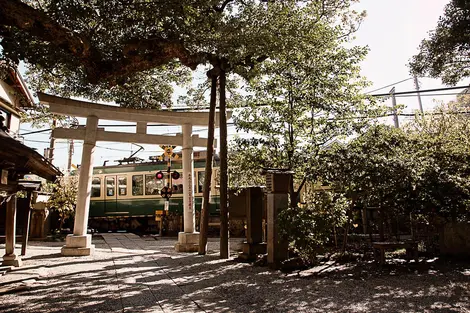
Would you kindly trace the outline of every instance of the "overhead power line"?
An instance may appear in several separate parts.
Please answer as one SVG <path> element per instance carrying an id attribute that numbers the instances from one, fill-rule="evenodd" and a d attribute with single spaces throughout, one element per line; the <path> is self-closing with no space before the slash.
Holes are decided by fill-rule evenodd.
<path id="1" fill-rule="evenodd" d="M 33 131 L 21 134 L 19 135 L 21 136 L 40 133 L 51 131 L 53 129 L 48 128 L 50 129 L 46 129 L 35 131 Z"/>
<path id="2" fill-rule="evenodd" d="M 420 95 L 423 96 L 453 96 L 461 94 L 457 92 L 453 92 L 455 93 L 444 93 L 440 94 L 436 93 Z M 397 98 L 406 97 L 416 97 L 416 95 L 415 95 L 409 94 L 411 95 L 401 95 L 397 96 Z"/>
<path id="3" fill-rule="evenodd" d="M 421 90 L 418 91 L 414 90 L 412 91 L 396 92 L 393 94 L 398 95 L 415 94 L 419 92 L 419 93 L 436 92 L 441 91 L 452 90 L 461 89 L 470 88 L 470 86 L 468 85 L 466 86 L 462 86 L 448 87 L 431 89 Z M 370 96 L 379 97 L 389 96 L 392 94 L 388 93 L 384 93 L 380 94 L 374 94 Z"/>
<path id="4" fill-rule="evenodd" d="M 410 78 L 405 79 L 388 85 L 384 86 L 380 88 L 375 89 L 371 91 L 366 92 L 366 94 L 374 92 L 390 87 L 407 81 L 412 79 L 414 79 L 410 77 Z"/>

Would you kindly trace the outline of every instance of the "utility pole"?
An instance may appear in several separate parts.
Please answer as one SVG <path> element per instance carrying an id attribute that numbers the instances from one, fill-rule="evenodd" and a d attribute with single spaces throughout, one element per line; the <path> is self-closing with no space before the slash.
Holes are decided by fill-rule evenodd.
<path id="1" fill-rule="evenodd" d="M 399 128 L 399 123 L 396 105 L 395 88 L 394 86 L 389 92 L 392 98 L 392 105 L 394 117 L 394 123 L 396 128 Z"/>
<path id="2" fill-rule="evenodd" d="M 415 88 L 417 92 L 417 95 L 419 104 L 420 112 L 423 113 L 424 113 L 423 108 L 422 102 L 421 100 L 421 96 L 419 90 L 420 90 L 419 86 L 419 82 L 417 77 L 415 74 L 414 79 Z"/>
<path id="3" fill-rule="evenodd" d="M 69 174 L 70 174 L 72 162 L 72 158 L 74 151 L 74 143 L 73 139 L 69 139 L 71 140 L 68 140 L 69 148 L 68 155 L 67 172 Z"/>

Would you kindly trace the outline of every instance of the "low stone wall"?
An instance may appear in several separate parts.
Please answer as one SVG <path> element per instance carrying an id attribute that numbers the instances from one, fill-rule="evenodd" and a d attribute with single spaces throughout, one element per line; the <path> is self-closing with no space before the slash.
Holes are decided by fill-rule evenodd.
<path id="1" fill-rule="evenodd" d="M 444 225 L 440 233 L 439 241 L 439 245 L 441 254 L 448 255 L 461 256 L 466 255 L 470 255 L 470 223 L 450 223 L 445 225 Z"/>

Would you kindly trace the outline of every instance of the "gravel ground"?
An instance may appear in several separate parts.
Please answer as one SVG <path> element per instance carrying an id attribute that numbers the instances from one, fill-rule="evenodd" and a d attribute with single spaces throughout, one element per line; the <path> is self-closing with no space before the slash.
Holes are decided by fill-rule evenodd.
<path id="1" fill-rule="evenodd" d="M 64 244 L 57 242 L 32 242 L 23 266 L 0 277 L 0 312 L 327 312 L 470 312 L 470 266 L 469 262 L 442 266 L 431 260 L 421 260 L 420 264 L 408 264 L 394 263 L 381 268 L 371 264 L 361 268 L 346 264 L 338 265 L 331 263 L 304 271 L 286 273 L 244 263 L 237 263 L 234 259 L 220 260 L 217 253 L 218 241 L 211 238 L 209 245 L 209 254 L 205 256 L 194 254 L 181 254 L 174 251 L 175 238 L 165 238 L 156 240 L 152 237 L 142 238 L 132 234 L 106 234 L 94 238 L 96 253 L 89 257 L 61 257 L 59 248 Z M 236 248 L 240 240 L 232 240 L 232 247 Z"/>

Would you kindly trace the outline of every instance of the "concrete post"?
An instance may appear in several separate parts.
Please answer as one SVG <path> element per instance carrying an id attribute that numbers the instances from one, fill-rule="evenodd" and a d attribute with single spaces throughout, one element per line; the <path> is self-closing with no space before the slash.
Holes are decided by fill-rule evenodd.
<path id="1" fill-rule="evenodd" d="M 266 176 L 267 196 L 267 257 L 268 265 L 273 268 L 278 268 L 281 262 L 288 258 L 288 242 L 282 239 L 278 232 L 278 214 L 283 209 L 287 209 L 289 204 L 289 188 L 290 182 L 293 173 L 288 171 L 278 171 L 274 170 L 268 172 Z"/>
<path id="2" fill-rule="evenodd" d="M 183 209 L 184 231 L 178 234 L 178 242 L 175 246 L 176 251 L 181 252 L 198 252 L 199 233 L 195 232 L 195 216 L 194 193 L 193 175 L 194 175 L 193 149 L 192 138 L 192 124 L 182 124 L 183 140 L 182 159 L 183 165 Z"/>
<path id="3" fill-rule="evenodd" d="M 18 267 L 22 265 L 21 258 L 15 254 L 16 234 L 16 206 L 17 202 L 16 195 L 12 194 L 7 204 L 6 210 L 5 231 L 5 237 L 6 242 L 5 247 L 5 253 L 2 264 L 4 266 L 13 266 Z"/>
<path id="4" fill-rule="evenodd" d="M 87 118 L 85 138 L 83 146 L 82 157 L 80 169 L 77 202 L 73 235 L 68 235 L 66 238 L 66 244 L 62 249 L 62 255 L 75 256 L 92 255 L 94 250 L 94 245 L 91 244 L 91 235 L 87 235 L 87 227 L 89 212 L 89 206 L 91 191 L 91 183 L 93 171 L 93 159 L 96 141 L 96 134 L 98 127 L 98 123 L 99 119 L 95 116 L 88 116 Z"/>
<path id="5" fill-rule="evenodd" d="M 195 218 L 194 203 L 193 199 L 194 191 L 193 177 L 194 173 L 193 157 L 192 134 L 192 125 L 188 124 L 184 124 L 182 127 L 183 131 L 183 147 L 182 151 L 183 173 L 183 190 L 184 220 L 184 233 L 193 233 L 194 231 Z"/>
<path id="6" fill-rule="evenodd" d="M 31 212 L 31 205 L 33 197 L 33 192 L 32 190 L 28 190 L 27 193 L 27 197 L 26 206 L 23 210 L 23 218 L 24 222 L 23 227 L 22 241 L 21 254 L 22 256 L 26 255 L 26 251 L 28 243 L 29 237 L 30 226 Z M 34 191 L 34 192 L 37 196 L 37 191 Z"/>

